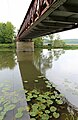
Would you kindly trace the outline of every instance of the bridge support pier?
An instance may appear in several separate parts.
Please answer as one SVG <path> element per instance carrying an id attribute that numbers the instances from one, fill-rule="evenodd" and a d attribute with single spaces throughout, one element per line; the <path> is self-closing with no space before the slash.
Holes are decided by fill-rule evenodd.
<path id="1" fill-rule="evenodd" d="M 34 42 L 30 41 L 19 41 L 17 42 L 16 43 L 16 47 L 17 51 L 22 51 L 33 52 L 34 50 Z"/>

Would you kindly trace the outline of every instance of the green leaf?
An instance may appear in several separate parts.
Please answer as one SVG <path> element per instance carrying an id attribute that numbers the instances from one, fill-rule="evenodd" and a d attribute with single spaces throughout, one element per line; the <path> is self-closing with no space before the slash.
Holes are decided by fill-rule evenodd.
<path id="1" fill-rule="evenodd" d="M 60 105 L 64 103 L 62 102 L 64 101 L 56 99 L 56 101 L 55 99 L 56 103 Z"/>
<path id="2" fill-rule="evenodd" d="M 54 112 L 58 109 L 56 107 L 52 106 L 51 105 L 50 110 L 52 112 Z"/>
<path id="3" fill-rule="evenodd" d="M 32 111 L 30 112 L 30 116 L 31 116 L 35 117 L 38 113 L 38 111 Z"/>
<path id="4" fill-rule="evenodd" d="M 10 104 L 12 105 L 9 105 L 3 110 L 8 111 L 15 109 L 16 105 L 14 104 Z"/>
<path id="5" fill-rule="evenodd" d="M 51 112 L 49 110 L 45 110 L 45 114 L 46 112 L 47 114 Z"/>
<path id="6" fill-rule="evenodd" d="M 37 77 L 39 78 L 44 78 L 44 76 L 42 75 L 40 76 Z"/>
<path id="7" fill-rule="evenodd" d="M 48 114 L 44 114 L 41 116 L 41 120 L 49 120 L 49 115 Z"/>
<path id="8" fill-rule="evenodd" d="M 53 115 L 54 118 L 59 118 L 60 114 L 56 112 L 54 112 Z"/>
<path id="9" fill-rule="evenodd" d="M 0 111 L 2 111 L 3 107 L 0 107 Z"/>
<path id="10" fill-rule="evenodd" d="M 24 83 L 28 83 L 28 81 L 24 81 Z"/>
<path id="11" fill-rule="evenodd" d="M 34 80 L 36 82 L 40 82 L 38 80 Z"/>
<path id="12" fill-rule="evenodd" d="M 20 118 L 24 115 L 23 114 L 22 112 L 18 112 L 17 114 L 16 112 L 15 118 Z"/>
<path id="13" fill-rule="evenodd" d="M 46 105 L 42 104 L 40 104 L 39 109 L 40 110 L 44 110 L 46 107 Z"/>
<path id="14" fill-rule="evenodd" d="M 56 98 L 53 94 L 51 97 L 51 99 L 55 99 Z"/>
<path id="15" fill-rule="evenodd" d="M 49 105 L 53 104 L 53 101 L 51 100 L 47 100 L 47 105 Z"/>
<path id="16" fill-rule="evenodd" d="M 37 120 L 34 118 L 30 118 L 30 120 Z"/>

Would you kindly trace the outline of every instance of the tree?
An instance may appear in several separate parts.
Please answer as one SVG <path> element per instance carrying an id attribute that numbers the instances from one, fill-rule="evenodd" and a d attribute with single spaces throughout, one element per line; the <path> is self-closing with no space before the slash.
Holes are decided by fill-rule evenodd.
<path id="1" fill-rule="evenodd" d="M 55 40 L 60 40 L 60 35 L 59 34 L 55 34 Z"/>
<path id="2" fill-rule="evenodd" d="M 7 22 L 6 24 L 4 23 L 0 23 L 0 43 L 12 43 L 15 35 L 15 31 L 14 33 L 15 28 L 12 24 L 11 22 Z"/>
<path id="3" fill-rule="evenodd" d="M 54 34 L 48 34 L 50 35 L 43 36 L 44 41 L 46 39 L 48 39 L 48 45 L 52 47 L 53 46 L 53 42 Z"/>
<path id="4" fill-rule="evenodd" d="M 42 37 L 37 37 L 39 38 L 35 38 L 33 39 L 34 43 L 34 46 L 37 47 L 43 47 L 43 42 Z"/>
<path id="5" fill-rule="evenodd" d="M 64 47 L 65 43 L 63 40 L 54 40 L 54 45 L 52 46 L 56 48 L 60 48 Z"/>

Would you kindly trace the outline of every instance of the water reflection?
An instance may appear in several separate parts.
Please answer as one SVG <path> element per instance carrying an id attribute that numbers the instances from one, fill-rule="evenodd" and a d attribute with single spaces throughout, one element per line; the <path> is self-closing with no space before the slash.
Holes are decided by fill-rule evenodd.
<path id="1" fill-rule="evenodd" d="M 36 51 L 35 49 L 34 56 L 34 64 L 36 67 L 36 68 L 40 70 L 42 74 L 43 73 L 45 75 L 46 75 L 46 71 L 51 68 L 52 68 L 53 64 L 53 60 L 58 60 L 61 55 L 65 53 L 66 52 L 62 49 L 55 49 L 49 50 L 45 49 L 41 50 L 37 49 Z"/>
<path id="2" fill-rule="evenodd" d="M 37 80 L 39 75 L 41 75 L 41 73 L 40 69 L 38 69 L 34 66 L 33 62 L 34 64 L 34 53 L 32 52 L 18 52 L 17 54 L 18 60 L 20 71 L 21 74 L 24 87 L 26 90 L 33 90 L 33 88 L 36 88 L 40 90 L 41 88 L 41 90 L 45 90 L 46 88 L 44 81 L 40 80 L 41 82 L 37 84 L 36 85 L 35 80 Z"/>
<path id="3" fill-rule="evenodd" d="M 58 90 L 60 90 L 61 93 L 63 93 L 69 103 L 77 109 L 78 107 L 78 50 L 67 50 L 65 51 L 61 49 L 60 50 L 56 49 L 54 50 L 49 51 L 47 50 L 42 50 L 42 51 L 37 53 L 37 51 L 35 52 L 34 57 L 34 64 L 46 77 L 48 79 L 56 85 Z M 36 56 L 37 54 L 37 58 Z M 38 56 L 39 54 L 39 58 Z"/>
<path id="4" fill-rule="evenodd" d="M 66 113 L 61 115 L 63 115 L 61 120 L 63 120 L 68 119 L 68 120 L 77 118 L 77 112 L 73 109 L 76 108 L 77 110 L 78 104 L 78 79 L 77 81 L 78 75 L 77 73 L 78 69 L 78 65 L 77 61 L 78 57 L 78 52 L 77 50 L 73 51 L 66 51 L 61 49 L 49 50 L 43 49 L 45 50 L 36 50 L 34 53 L 22 52 L 17 53 L 19 66 L 22 78 L 23 84 L 25 89 L 28 90 L 32 91 L 34 88 L 40 91 L 46 91 L 46 88 L 45 83 L 43 79 L 40 79 L 38 83 L 35 83 L 35 80 L 38 80 L 38 76 L 40 76 L 42 72 L 42 74 L 44 74 L 47 79 L 51 82 L 55 84 L 57 89 L 62 93 L 64 94 L 65 99 L 64 101 L 68 103 L 63 107 L 66 107 L 67 111 L 61 111 Z M 74 60 L 74 64 L 73 62 Z M 68 114 L 69 113 L 71 114 Z"/>
<path id="5" fill-rule="evenodd" d="M 19 120 L 25 120 L 25 119 L 29 120 L 30 118 L 28 112 L 27 112 L 25 107 L 27 106 L 25 95 L 22 82 L 20 73 L 16 57 L 16 53 L 12 51 L 0 51 L 0 120 L 17 120 L 19 116 Z M 19 114 L 20 111 L 20 116 Z"/>
<path id="6" fill-rule="evenodd" d="M 8 68 L 13 69 L 14 68 L 16 64 L 15 59 L 15 55 L 13 51 L 2 51 L 4 52 L 0 51 L 0 69 L 3 69 Z"/>

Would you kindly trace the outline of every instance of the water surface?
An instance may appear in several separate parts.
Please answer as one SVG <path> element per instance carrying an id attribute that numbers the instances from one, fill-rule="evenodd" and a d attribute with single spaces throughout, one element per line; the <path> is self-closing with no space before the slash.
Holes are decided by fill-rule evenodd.
<path id="1" fill-rule="evenodd" d="M 27 105 L 24 89 L 27 90 L 32 91 L 33 89 L 37 89 L 37 90 L 42 92 L 46 92 L 47 88 L 46 87 L 45 81 L 43 79 L 39 79 L 39 82 L 37 83 L 34 81 L 38 79 L 39 78 L 37 77 L 42 75 L 48 80 L 52 83 L 55 84 L 55 88 L 61 93 L 64 95 L 65 108 L 64 113 L 69 114 L 67 113 L 72 113 L 73 115 L 78 117 L 78 50 L 68 50 L 58 49 L 50 50 L 44 49 L 42 50 L 35 50 L 35 52 L 18 52 L 16 53 L 11 51 L 7 52 L 0 51 L 0 94 L 0 107 L 2 107 L 2 110 L 0 110 L 0 119 L 2 115 L 2 112 L 5 112 L 5 107 L 7 104 L 10 105 L 15 105 L 15 107 L 13 106 L 14 107 L 13 110 L 8 110 L 4 115 L 4 119 L 2 120 L 18 120 L 15 116 L 18 111 L 18 108 L 23 107 L 24 107 Z M 19 118 L 19 120 L 29 120 L 30 118 L 30 117 L 27 111 L 24 110 L 23 113 L 22 117 Z M 58 120 L 64 120 L 66 119 L 61 118 Z M 77 120 L 78 118 L 74 119 Z M 70 120 L 70 116 L 69 119 Z"/>

